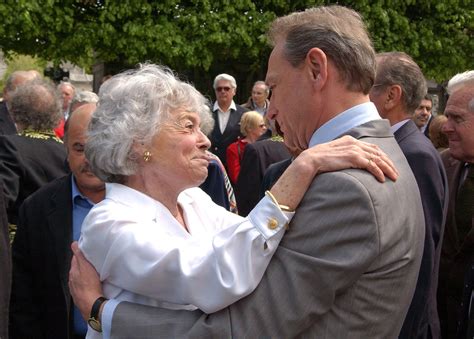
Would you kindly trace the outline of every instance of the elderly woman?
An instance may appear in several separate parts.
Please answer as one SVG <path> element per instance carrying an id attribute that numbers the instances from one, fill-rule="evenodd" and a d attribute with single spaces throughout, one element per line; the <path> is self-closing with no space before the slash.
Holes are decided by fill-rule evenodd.
<path id="1" fill-rule="evenodd" d="M 381 168 L 393 174 L 391 162 L 374 146 L 358 142 L 359 152 L 354 152 L 354 142 L 347 138 L 334 143 L 329 147 L 324 145 L 303 152 L 293 162 L 274 186 L 246 218 L 231 213 L 212 202 L 210 198 L 197 187 L 206 178 L 209 156 L 207 151 L 211 144 L 199 127 L 211 118 L 206 99 L 190 85 L 180 81 L 168 70 L 156 65 L 144 65 L 137 70 L 119 74 L 102 85 L 98 107 L 90 124 L 86 155 L 95 174 L 106 182 L 106 198 L 92 209 L 83 224 L 80 248 L 99 273 L 105 297 L 151 305 L 185 309 L 200 309 L 208 313 L 216 311 L 251 293 L 260 280 L 285 231 L 287 225 L 309 184 L 317 173 L 344 167 L 367 168 L 382 181 L 383 173 L 373 162 L 367 161 L 374 153 L 382 156 Z M 99 298 L 95 305 L 96 311 L 103 300 Z M 90 329 L 88 336 L 99 335 Z"/>
<path id="2" fill-rule="evenodd" d="M 240 170 L 240 165 L 246 145 L 253 143 L 263 134 L 264 134 L 267 128 L 262 115 L 255 111 L 250 111 L 243 114 L 240 121 L 240 130 L 244 138 L 240 138 L 229 146 L 226 151 L 227 166 L 229 177 L 232 183 L 236 184 Z"/>

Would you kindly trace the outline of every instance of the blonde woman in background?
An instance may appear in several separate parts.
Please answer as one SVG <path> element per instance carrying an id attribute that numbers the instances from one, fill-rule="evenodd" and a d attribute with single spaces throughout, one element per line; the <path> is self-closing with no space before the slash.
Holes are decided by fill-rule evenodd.
<path id="1" fill-rule="evenodd" d="M 246 145 L 250 143 L 254 143 L 260 136 L 266 132 L 267 128 L 263 116 L 256 111 L 250 111 L 243 114 L 240 123 L 240 129 L 244 138 L 239 139 L 227 147 L 226 155 L 228 172 L 232 184 L 236 184 L 239 175 L 241 162 Z"/>

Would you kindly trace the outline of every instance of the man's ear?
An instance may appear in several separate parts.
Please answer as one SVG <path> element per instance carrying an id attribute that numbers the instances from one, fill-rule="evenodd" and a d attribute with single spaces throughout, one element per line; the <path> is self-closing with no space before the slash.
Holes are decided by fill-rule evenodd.
<path id="1" fill-rule="evenodd" d="M 386 99 L 384 104 L 387 109 L 391 109 L 399 104 L 402 98 L 402 90 L 400 85 L 391 85 L 387 90 L 387 94 Z"/>
<path id="2" fill-rule="evenodd" d="M 313 48 L 308 51 L 305 59 L 305 63 L 307 67 L 311 81 L 313 81 L 315 85 L 320 88 L 324 85 L 327 79 L 327 70 L 328 66 L 326 54 L 319 48 Z"/>

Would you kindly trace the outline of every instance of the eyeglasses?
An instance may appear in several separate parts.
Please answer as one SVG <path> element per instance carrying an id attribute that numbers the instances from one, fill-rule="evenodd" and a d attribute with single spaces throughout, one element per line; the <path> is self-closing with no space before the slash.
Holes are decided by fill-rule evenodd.
<path id="1" fill-rule="evenodd" d="M 218 92 L 224 91 L 227 92 L 232 88 L 229 87 L 217 87 L 216 90 Z"/>

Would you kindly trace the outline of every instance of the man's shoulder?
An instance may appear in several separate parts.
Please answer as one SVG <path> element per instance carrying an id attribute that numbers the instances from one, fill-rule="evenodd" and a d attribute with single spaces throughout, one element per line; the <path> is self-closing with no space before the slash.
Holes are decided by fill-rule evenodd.
<path id="1" fill-rule="evenodd" d="M 249 109 L 240 105 L 236 104 L 236 112 L 241 115 L 246 112 L 250 111 Z"/>
<path id="2" fill-rule="evenodd" d="M 56 179 L 46 184 L 40 188 L 35 192 L 28 197 L 24 202 L 25 206 L 43 205 L 49 202 L 53 198 L 57 198 L 61 200 L 71 200 L 72 198 L 71 173 L 62 177 Z"/>

